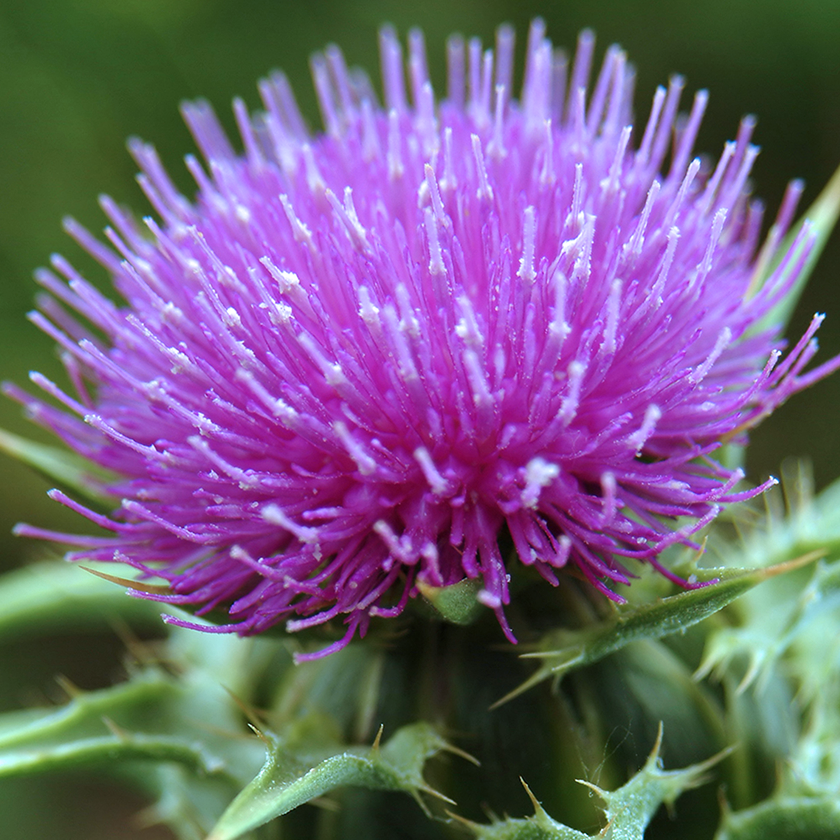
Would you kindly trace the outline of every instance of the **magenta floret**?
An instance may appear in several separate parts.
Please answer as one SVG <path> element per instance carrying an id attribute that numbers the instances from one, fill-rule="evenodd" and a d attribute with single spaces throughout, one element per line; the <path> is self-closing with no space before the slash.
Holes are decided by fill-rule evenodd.
<path id="1" fill-rule="evenodd" d="M 348 629 L 340 648 L 375 615 L 397 615 L 421 583 L 440 588 L 469 578 L 482 581 L 479 599 L 504 621 L 511 559 L 500 554 L 499 535 L 507 531 L 520 561 L 556 584 L 558 571 L 571 566 L 610 598 L 631 578 L 621 558 L 644 560 L 674 578 L 655 558 L 668 544 L 685 543 L 725 505 L 768 487 L 736 491 L 743 474 L 714 460 L 715 449 L 744 433 L 796 391 L 839 366 L 836 359 L 805 375 L 820 317 L 782 361 L 779 326 L 759 326 L 804 271 L 814 238 L 807 225 L 768 279 L 758 276 L 791 221 L 802 185 L 789 187 L 762 259 L 757 251 L 762 206 L 748 197 L 747 178 L 756 154 L 748 118 L 714 167 L 690 156 L 708 96 L 700 91 L 685 121 L 677 119 L 682 80 L 657 91 L 644 129 L 631 127 L 632 71 L 619 48 L 610 48 L 591 93 L 587 93 L 594 38 L 584 32 L 570 70 L 536 21 L 531 27 L 522 97 L 511 97 L 513 31 L 501 27 L 494 55 L 477 41 L 450 40 L 448 98 L 438 102 L 429 83 L 422 35 L 410 33 L 407 89 L 400 44 L 387 28 L 381 37 L 385 105 L 380 106 L 366 77 L 347 70 L 336 47 L 312 62 L 325 132 L 309 133 L 282 74 L 260 83 L 265 111 L 253 116 L 234 103 L 245 154 L 235 152 L 206 103 L 187 105 L 183 112 L 205 160 L 186 159 L 199 188 L 194 202 L 176 191 L 150 145 L 131 143 L 143 188 L 159 218 L 140 226 L 106 197 L 108 247 L 70 221 L 67 230 L 110 271 L 123 303 L 112 304 L 60 258 L 36 277 L 52 296 L 32 319 L 62 347 L 75 397 L 37 374 L 32 378 L 62 409 L 8 389 L 73 449 L 123 478 L 107 489 L 118 501 L 110 517 L 92 513 L 56 490 L 54 497 L 109 530 L 111 537 L 77 537 L 21 526 L 20 533 L 72 543 L 71 559 L 116 560 L 168 581 L 171 594 L 139 593 L 198 611 L 227 609 L 231 623 L 213 629 L 251 634 L 285 620 L 290 632 L 341 617 Z"/>

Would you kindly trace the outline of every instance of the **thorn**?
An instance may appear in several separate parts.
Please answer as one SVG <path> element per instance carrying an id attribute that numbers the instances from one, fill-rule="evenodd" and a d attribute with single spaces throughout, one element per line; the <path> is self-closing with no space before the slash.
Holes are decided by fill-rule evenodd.
<path id="1" fill-rule="evenodd" d="M 707 759 L 695 765 L 694 768 L 698 773 L 702 773 L 709 769 L 726 758 L 738 749 L 740 745 L 736 743 L 725 747 Z"/>
<path id="2" fill-rule="evenodd" d="M 438 791 L 425 784 L 418 787 L 419 790 L 451 805 L 458 805 L 455 801 Z"/>
<path id="3" fill-rule="evenodd" d="M 380 746 L 382 734 L 384 729 L 384 724 L 380 724 L 380 726 L 375 737 L 372 747 L 373 751 L 378 754 Z"/>
<path id="4" fill-rule="evenodd" d="M 718 789 L 717 794 L 718 802 L 722 817 L 721 824 L 725 821 L 732 812 L 732 809 L 726 797 L 725 786 L 721 785 Z"/>
<path id="5" fill-rule="evenodd" d="M 104 715 L 101 719 L 103 723 L 112 734 L 119 740 L 124 742 L 129 740 L 131 733 L 117 725 L 112 719 Z"/>
<path id="6" fill-rule="evenodd" d="M 650 754 L 651 758 L 659 756 L 664 734 L 664 723 L 660 720 L 656 737 L 655 742 Z"/>
<path id="7" fill-rule="evenodd" d="M 169 585 L 160 585 L 148 584 L 126 578 L 115 576 L 84 566 L 79 567 L 97 577 L 133 590 L 149 594 L 172 595 Z"/>
<path id="8" fill-rule="evenodd" d="M 158 811 L 156 804 L 152 804 L 147 807 L 142 809 L 134 814 L 131 820 L 132 824 L 141 830 L 164 824 L 164 819 Z"/>
<path id="9" fill-rule="evenodd" d="M 545 813 L 545 812 L 541 804 L 536 798 L 522 776 L 520 776 L 519 780 L 526 792 L 531 802 L 535 812 L 535 815 L 539 815 Z"/>
<path id="10" fill-rule="evenodd" d="M 451 819 L 470 829 L 484 828 L 486 827 L 474 822 L 455 813 L 445 808 L 444 813 Z"/>
<path id="11" fill-rule="evenodd" d="M 758 650 L 752 652 L 749 658 L 748 666 L 744 675 L 735 690 L 735 697 L 741 697 L 747 689 L 751 686 L 758 676 L 761 671 L 764 658 Z"/>
<path id="12" fill-rule="evenodd" d="M 444 750 L 467 760 L 476 766 L 482 766 L 479 760 L 467 752 L 447 743 L 443 748 Z"/>
<path id="13" fill-rule="evenodd" d="M 575 779 L 576 782 L 584 786 L 589 788 L 601 798 L 606 801 L 609 792 L 602 789 L 593 783 L 586 780 L 580 779 Z"/>
<path id="14" fill-rule="evenodd" d="M 418 791 L 423 788 L 419 788 L 417 789 L 413 789 L 409 791 L 412 797 L 421 809 L 426 817 L 430 819 L 432 818 L 432 814 L 429 808 L 421 796 L 420 796 Z"/>
<path id="15" fill-rule="evenodd" d="M 829 553 L 828 548 L 817 548 L 798 557 L 763 569 L 766 578 L 768 578 L 801 568 L 815 561 L 823 558 Z"/>
<path id="16" fill-rule="evenodd" d="M 514 699 L 528 690 L 541 682 L 549 676 L 542 667 L 530 677 L 518 686 L 499 699 L 489 706 L 490 711 L 494 710 Z M 541 657 L 545 654 L 537 654 Z"/>
<path id="17" fill-rule="evenodd" d="M 85 694 L 86 692 L 73 683 L 69 678 L 62 674 L 56 674 L 54 678 L 59 687 L 66 693 L 71 701 L 79 698 Z"/>
<path id="18" fill-rule="evenodd" d="M 268 749 L 273 750 L 275 745 L 272 740 L 264 733 L 254 725 L 252 723 L 248 723 L 248 726 L 266 747 Z"/>
<path id="19" fill-rule="evenodd" d="M 331 813 L 337 813 L 341 811 L 341 805 L 334 800 L 330 799 L 326 796 L 322 796 L 308 801 L 308 804 L 314 806 Z"/>
<path id="20" fill-rule="evenodd" d="M 152 666 L 161 664 L 160 656 L 156 653 L 153 642 L 145 642 L 138 637 L 127 623 L 121 619 L 114 617 L 109 620 L 110 626 L 115 635 L 125 647 L 129 656 L 133 658 L 134 663 L 145 666 Z"/>

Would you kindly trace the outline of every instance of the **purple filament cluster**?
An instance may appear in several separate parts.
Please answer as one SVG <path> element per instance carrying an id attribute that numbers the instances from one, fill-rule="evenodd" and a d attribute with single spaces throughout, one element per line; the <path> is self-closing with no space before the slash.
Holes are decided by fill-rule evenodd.
<path id="1" fill-rule="evenodd" d="M 74 450 L 120 477 L 101 489 L 115 499 L 113 513 L 102 516 L 55 490 L 52 496 L 107 530 L 107 536 L 75 536 L 19 525 L 19 533 L 75 545 L 70 559 L 118 560 L 169 584 L 166 592 L 135 592 L 199 613 L 224 608 L 231 622 L 211 629 L 252 635 L 284 620 L 289 632 L 341 618 L 345 637 L 315 656 L 337 649 L 368 628 L 371 616 L 397 616 L 419 587 L 480 580 L 479 600 L 496 613 L 504 629 L 512 563 L 530 565 L 552 585 L 569 568 L 614 600 L 632 576 L 623 557 L 648 563 L 674 578 L 656 559 L 665 546 L 690 540 L 726 504 L 764 490 L 735 491 L 744 474 L 714 460 L 721 443 L 735 441 L 788 397 L 840 365 L 836 359 L 806 374 L 820 317 L 783 359 L 778 325 L 761 326 L 803 272 L 815 238 L 807 223 L 770 275 L 765 270 L 792 218 L 802 184 L 791 183 L 763 249 L 758 248 L 762 206 L 749 196 L 747 178 L 756 155 L 749 118 L 715 164 L 691 156 L 708 95 L 700 91 L 687 115 L 678 115 L 682 79 L 656 91 L 646 125 L 631 126 L 632 72 L 621 49 L 611 47 L 590 91 L 593 36 L 584 32 L 570 66 L 535 21 L 530 30 L 522 95 L 512 96 L 513 31 L 502 26 L 493 52 L 476 40 L 450 39 L 447 97 L 437 100 L 430 83 L 422 34 L 409 34 L 407 62 L 392 31 L 381 32 L 384 105 L 363 73 L 347 69 L 337 47 L 313 58 L 313 71 L 325 130 L 314 134 L 305 127 L 286 79 L 278 74 L 259 84 L 265 111 L 251 116 L 239 100 L 234 106 L 245 153 L 234 150 L 207 103 L 185 105 L 184 114 L 204 159 L 186 158 L 198 188 L 194 201 L 177 192 L 150 145 L 132 143 L 142 186 L 158 217 L 140 224 L 106 197 L 107 246 L 70 221 L 66 228 L 110 273 L 123 304 L 101 295 L 60 256 L 36 277 L 49 294 L 31 319 L 60 345 L 73 393 L 36 374 L 32 378 L 53 400 L 41 401 L 10 385 L 6 389 Z M 503 532 L 517 556 L 503 557 L 499 547 Z"/>

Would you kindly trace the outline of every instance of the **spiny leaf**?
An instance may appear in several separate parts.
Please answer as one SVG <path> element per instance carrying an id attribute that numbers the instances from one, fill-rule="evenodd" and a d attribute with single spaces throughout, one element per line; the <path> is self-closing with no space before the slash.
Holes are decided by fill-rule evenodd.
<path id="1" fill-rule="evenodd" d="M 233 801 L 213 830 L 208 840 L 234 840 L 249 831 L 315 798 L 343 785 L 352 785 L 366 788 L 408 792 L 425 808 L 418 794 L 422 792 L 450 801 L 427 785 L 422 774 L 425 761 L 440 751 L 454 751 L 428 724 L 421 722 L 401 728 L 383 746 L 379 747 L 379 736 L 372 747 L 366 748 L 326 745 L 320 737 L 313 744 L 313 734 L 319 732 L 323 736 L 324 728 L 309 726 L 285 740 L 274 740 L 263 768 L 254 780 Z"/>
<path id="2" fill-rule="evenodd" d="M 178 762 L 199 775 L 221 774 L 233 783 L 240 783 L 248 776 L 241 769 L 243 756 L 247 767 L 253 760 L 255 749 L 250 759 L 243 754 L 249 749 L 234 730 L 227 739 L 216 731 L 214 738 L 201 728 L 201 704 L 196 702 L 190 687 L 150 669 L 139 673 L 130 681 L 115 687 L 93 692 L 75 690 L 70 701 L 59 709 L 8 713 L 0 718 L 0 776 L 15 776 L 92 763 L 112 762 L 138 758 L 156 762 Z M 213 724 L 234 723 L 221 717 L 216 708 Z"/>
<path id="3" fill-rule="evenodd" d="M 19 776 L 56 770 L 67 770 L 83 765 L 92 765 L 104 762 L 115 765 L 121 762 L 139 759 L 162 763 L 175 762 L 186 766 L 199 775 L 212 775 L 222 770 L 222 765 L 209 761 L 200 744 L 187 742 L 175 735 L 150 735 L 128 732 L 113 733 L 96 737 L 73 740 L 68 743 L 10 752 L 0 755 L 0 777 Z"/>
<path id="4" fill-rule="evenodd" d="M 787 516 L 769 506 L 765 516 L 754 522 L 741 522 L 740 526 L 745 528 L 743 544 L 734 548 L 737 556 L 730 564 L 744 567 L 765 566 L 789 560 L 818 548 L 824 549 L 827 556 L 840 556 L 840 480 L 836 480 L 813 498 L 808 466 L 797 462 L 792 466 L 782 465 L 782 488 L 787 506 Z M 765 502 L 772 502 L 772 489 L 765 498 Z M 725 547 L 726 554 L 731 554 L 733 546 Z"/>
<path id="5" fill-rule="evenodd" d="M 255 686 L 265 668 L 273 673 L 290 666 L 291 656 L 263 639 L 209 636 L 172 627 L 164 655 L 170 671 L 156 665 L 136 666 L 128 681 L 111 688 L 87 692 L 63 682 L 70 699 L 64 706 L 0 713 L 0 779 L 79 767 L 107 768 L 108 774 L 122 779 L 158 803 L 146 811 L 150 820 L 168 822 L 181 840 L 203 840 L 237 793 L 256 775 L 264 760 L 265 748 L 244 730 L 243 715 L 248 713 Z M 159 661 L 160 651 L 139 647 L 134 652 L 144 661 Z M 115 593 L 119 591 L 94 577 L 76 574 L 77 579 Z M 237 702 L 230 693 L 243 697 Z"/>
<path id="6" fill-rule="evenodd" d="M 666 771 L 662 769 L 659 753 L 662 741 L 662 730 L 661 725 L 658 738 L 643 768 L 622 787 L 610 793 L 590 785 L 606 804 L 604 811 L 607 821 L 607 828 L 599 835 L 608 840 L 641 840 L 648 824 L 662 804 L 672 805 L 682 792 L 705 783 L 707 771 L 728 754 L 726 750 L 700 763 L 675 771 Z"/>
<path id="7" fill-rule="evenodd" d="M 553 820 L 532 796 L 532 801 L 535 805 L 535 816 L 528 818 L 509 818 L 484 825 L 463 819 L 454 814 L 449 815 L 481 840 L 591 840 L 590 836 Z"/>
<path id="8" fill-rule="evenodd" d="M 748 593 L 737 605 L 737 623 L 712 628 L 707 636 L 703 660 L 695 676 L 702 678 L 713 672 L 720 677 L 734 661 L 747 661 L 747 669 L 741 674 L 739 691 L 743 691 L 757 680 L 768 679 L 779 659 L 787 656 L 786 669 L 800 680 L 800 698 L 809 698 L 820 691 L 824 672 L 833 670 L 836 656 L 826 656 L 825 639 L 836 638 L 840 632 L 840 612 L 836 609 L 840 579 L 840 481 L 836 481 L 814 498 L 808 467 L 798 462 L 783 466 L 782 485 L 788 510 L 787 516 L 770 511 L 758 527 L 751 524 L 733 562 L 743 566 L 772 563 L 824 548 L 826 559 L 816 564 L 810 582 L 802 576 Z M 807 645 L 804 635 L 817 615 L 823 625 L 814 631 L 822 638 L 816 647 Z"/>
<path id="9" fill-rule="evenodd" d="M 572 670 L 598 661 L 633 641 L 659 638 L 684 630 L 718 611 L 764 580 L 811 562 L 822 555 L 823 551 L 815 551 L 796 560 L 766 568 L 750 570 L 716 569 L 717 582 L 649 603 L 620 610 L 609 620 L 578 630 L 560 629 L 548 632 L 537 645 L 538 651 L 523 656 L 540 659 L 542 663 L 535 673 L 517 688 L 495 703 L 495 708 L 549 678 L 559 679 Z"/>
<path id="10" fill-rule="evenodd" d="M 527 818 L 498 820 L 487 826 L 459 819 L 479 840 L 596 840 L 642 840 L 647 826 L 662 804 L 670 805 L 686 790 L 704 783 L 706 772 L 726 754 L 721 753 L 703 762 L 675 771 L 662 770 L 659 754 L 662 740 L 662 727 L 652 751 L 642 769 L 624 785 L 614 791 L 605 791 L 587 782 L 580 782 L 592 789 L 605 804 L 602 808 L 606 819 L 606 826 L 596 835 L 587 835 L 555 821 L 545 811 L 525 784 L 525 788 L 536 811 L 534 816 Z"/>

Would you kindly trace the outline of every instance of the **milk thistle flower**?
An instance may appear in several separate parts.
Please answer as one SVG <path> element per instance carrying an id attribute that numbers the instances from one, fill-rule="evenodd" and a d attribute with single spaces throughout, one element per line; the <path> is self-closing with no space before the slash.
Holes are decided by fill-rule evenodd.
<path id="1" fill-rule="evenodd" d="M 304 125 L 285 77 L 278 74 L 260 84 L 265 112 L 250 116 L 240 100 L 233 104 L 245 153 L 237 154 L 206 103 L 186 104 L 183 113 L 205 160 L 186 158 L 199 189 L 194 202 L 177 192 L 150 145 L 131 142 L 142 186 L 158 217 L 141 226 L 107 197 L 107 247 L 70 220 L 66 228 L 110 273 L 123 303 L 113 304 L 59 257 L 36 277 L 50 295 L 31 319 L 60 345 L 74 394 L 35 373 L 32 378 L 61 408 L 8 385 L 8 391 L 77 452 L 119 477 L 101 489 L 116 500 L 109 516 L 94 511 L 56 490 L 53 497 L 109 531 L 107 536 L 74 536 L 22 525 L 18 533 L 76 545 L 70 559 L 115 560 L 168 582 L 166 589 L 134 593 L 204 613 L 223 607 L 231 621 L 211 629 L 253 635 L 283 620 L 291 632 L 341 618 L 347 635 L 318 656 L 365 632 L 373 616 L 397 616 L 420 588 L 480 580 L 479 600 L 496 613 L 505 632 L 510 572 L 521 562 L 553 584 L 570 569 L 615 600 L 632 577 L 627 560 L 643 561 L 686 586 L 656 559 L 672 543 L 686 543 L 726 505 L 767 488 L 735 490 L 744 474 L 714 458 L 723 442 L 744 442 L 746 432 L 795 392 L 839 366 L 836 359 L 807 373 L 820 316 L 783 358 L 780 327 L 767 319 L 803 273 L 814 239 L 806 224 L 785 254 L 775 255 L 803 188 L 791 183 L 764 248 L 758 249 L 762 206 L 750 198 L 746 180 L 757 153 L 747 118 L 714 166 L 691 155 L 708 96 L 698 92 L 687 118 L 677 118 L 682 79 L 656 91 L 648 120 L 639 131 L 631 125 L 632 71 L 619 48 L 610 48 L 590 93 L 593 36 L 583 33 L 570 68 L 536 21 L 531 27 L 521 97 L 512 96 L 513 32 L 499 28 L 495 53 L 474 40 L 450 39 L 447 98 L 435 99 L 420 32 L 408 36 L 407 86 L 400 43 L 388 28 L 381 35 L 384 106 L 364 76 L 349 70 L 334 46 L 312 61 L 325 130 L 312 135 Z M 502 556 L 503 533 L 516 556 Z"/>

